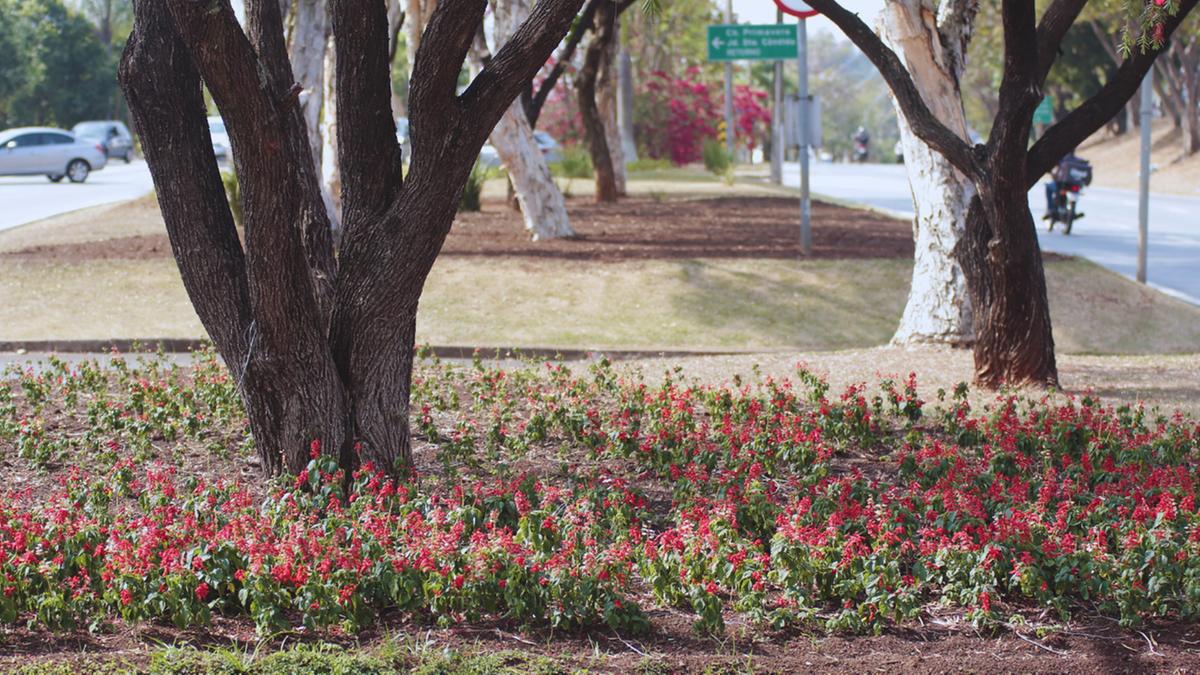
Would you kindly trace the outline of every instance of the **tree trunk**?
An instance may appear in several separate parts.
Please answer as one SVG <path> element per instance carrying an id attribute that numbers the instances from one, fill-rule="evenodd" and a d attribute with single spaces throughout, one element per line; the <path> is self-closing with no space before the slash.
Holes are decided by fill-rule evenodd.
<path id="1" fill-rule="evenodd" d="M 311 147 L 297 99 L 278 0 L 247 0 L 244 32 L 228 3 L 212 6 L 184 0 L 134 0 L 135 26 L 121 63 L 119 79 L 129 99 L 183 281 L 199 315 L 238 384 L 258 452 L 267 473 L 299 472 L 307 465 L 313 442 L 349 471 L 365 460 L 392 472 L 411 465 L 408 411 L 417 306 L 423 284 L 450 228 L 464 183 L 487 135 L 564 35 L 583 0 L 541 2 L 511 41 L 461 98 L 455 91 L 467 43 L 484 16 L 484 3 L 445 3 L 429 18 L 413 72 L 411 95 L 413 173 L 404 180 L 390 107 L 388 24 L 385 6 L 372 0 L 340 0 L 331 6 L 337 61 L 335 89 L 343 113 L 326 136 L 336 138 L 344 217 L 339 255 L 335 258 Z M 245 238 L 240 242 L 220 181 L 206 124 L 201 77 L 221 111 L 230 135 L 245 205 Z"/>
<path id="2" fill-rule="evenodd" d="M 1183 66 L 1187 96 L 1181 101 L 1182 108 L 1181 115 L 1181 127 L 1183 142 L 1183 153 L 1186 158 L 1200 152 L 1200 38 L 1193 37 L 1192 42 L 1181 59 Z"/>
<path id="3" fill-rule="evenodd" d="M 289 38 L 289 55 L 296 81 L 302 88 L 299 98 L 301 113 L 304 120 L 316 172 L 321 178 L 322 199 L 335 232 L 339 230 L 339 211 L 329 184 L 324 178 L 325 147 L 323 111 L 329 120 L 328 124 L 331 129 L 336 130 L 335 110 L 332 105 L 326 108 L 327 95 L 326 62 L 330 52 L 331 30 L 328 8 L 324 0 L 296 0 Z M 330 161 L 336 163 L 336 153 L 332 153 Z M 336 167 L 331 167 L 332 172 L 336 172 Z"/>
<path id="4" fill-rule="evenodd" d="M 340 238 L 341 230 L 340 226 L 342 209 L 341 190 L 341 177 L 338 162 L 338 117 L 337 112 L 335 51 L 333 47 L 333 39 L 331 36 L 325 54 L 325 62 L 323 70 L 323 112 L 320 123 L 321 153 L 321 186 L 323 198 L 327 198 L 332 221 L 337 229 L 337 234 Z"/>
<path id="5" fill-rule="evenodd" d="M 522 102 L 518 100 L 513 103 L 492 132 L 490 139 L 509 175 L 509 185 L 522 214 L 525 226 L 534 241 L 576 236 L 570 225 L 563 195 L 554 181 L 545 158 L 537 145 Z M 494 45 L 498 51 L 529 14 L 528 0 L 500 0 L 495 4 Z"/>
<path id="6" fill-rule="evenodd" d="M 975 341 L 972 308 L 964 274 L 954 252 L 965 232 L 968 207 L 975 194 L 974 185 L 942 156 L 916 137 L 895 100 L 904 159 L 913 197 L 915 216 L 913 227 L 915 246 L 914 268 L 908 301 L 892 343 L 900 345 L 931 343 L 967 345 Z M 900 57 L 929 108 L 950 130 L 965 141 L 968 137 L 960 85 L 965 41 L 950 45 L 942 43 L 942 33 L 935 21 L 935 6 L 928 0 L 909 0 L 885 4 L 878 26 L 882 40 Z M 957 32 L 969 31 L 973 16 L 949 17 L 941 28 L 948 29 L 950 22 L 957 22 Z"/>
<path id="7" fill-rule="evenodd" d="M 624 197 L 627 193 L 627 175 L 625 154 L 618 119 L 617 90 L 618 83 L 617 60 L 617 51 L 619 44 L 619 17 L 614 18 L 613 35 L 608 44 L 601 66 L 597 82 L 597 109 L 604 127 L 606 144 L 609 150 L 614 172 L 614 180 L 618 195 Z"/>
<path id="8" fill-rule="evenodd" d="M 582 123 L 595 173 L 595 202 L 600 203 L 611 203 L 618 201 L 619 193 L 611 152 L 608 145 L 606 128 L 597 104 L 597 94 L 598 80 L 603 61 L 610 51 L 609 46 L 612 40 L 615 16 L 612 2 L 602 1 L 596 10 L 594 34 L 585 52 L 584 63 L 577 76 L 576 85 Z"/>
<path id="9" fill-rule="evenodd" d="M 1004 385 L 1059 386 L 1044 272 L 1034 222 L 1029 210 L 1025 191 L 997 190 L 989 196 L 973 198 L 968 217 L 968 239 L 960 244 L 959 259 L 969 277 L 977 337 L 974 347 L 975 384 L 994 390 Z"/>
<path id="10" fill-rule="evenodd" d="M 554 181 L 544 157 L 533 138 L 522 104 L 518 101 L 507 111 L 490 136 L 491 141 L 508 172 L 524 222 L 532 240 L 537 241 L 576 236 L 570 225 L 564 198 Z"/>

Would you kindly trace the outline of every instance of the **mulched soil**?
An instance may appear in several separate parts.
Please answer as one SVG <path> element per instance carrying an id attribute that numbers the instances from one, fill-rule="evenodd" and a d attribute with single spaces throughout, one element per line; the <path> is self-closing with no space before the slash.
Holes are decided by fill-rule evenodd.
<path id="1" fill-rule="evenodd" d="M 696 199 L 629 197 L 616 204 L 597 205 L 581 198 L 568 201 L 571 223 L 579 236 L 573 239 L 532 242 L 524 230 L 520 214 L 508 208 L 502 201 L 485 202 L 482 212 L 460 214 L 444 246 L 442 255 L 453 257 L 517 257 L 607 262 L 660 259 L 730 258 L 800 259 L 798 200 L 788 197 L 731 197 Z M 814 259 L 910 258 L 914 251 L 910 224 L 872 212 L 815 202 L 812 209 Z M 154 260 L 172 256 L 166 234 L 115 238 L 101 241 L 35 246 L 0 254 L 0 259 L 71 263 L 100 260 Z"/>

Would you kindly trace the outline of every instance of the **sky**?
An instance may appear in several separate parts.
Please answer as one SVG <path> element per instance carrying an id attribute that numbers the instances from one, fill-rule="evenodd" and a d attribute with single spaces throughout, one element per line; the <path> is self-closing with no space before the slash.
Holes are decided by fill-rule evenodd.
<path id="1" fill-rule="evenodd" d="M 732 0 L 733 11 L 738 22 L 759 24 L 776 23 L 776 6 L 773 0 Z M 842 6 L 859 14 L 868 25 L 873 25 L 875 16 L 883 6 L 883 0 L 841 0 Z M 808 27 L 810 35 L 820 31 L 830 32 L 841 38 L 841 32 L 829 21 L 819 16 L 809 20 Z M 784 16 L 786 22 L 795 22 L 794 18 Z M 717 0 L 723 10 L 725 0 Z"/>

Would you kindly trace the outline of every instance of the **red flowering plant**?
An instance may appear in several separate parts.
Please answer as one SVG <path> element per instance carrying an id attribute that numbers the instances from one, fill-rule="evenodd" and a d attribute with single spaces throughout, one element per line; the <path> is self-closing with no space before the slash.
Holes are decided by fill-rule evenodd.
<path id="1" fill-rule="evenodd" d="M 1194 618 L 1200 610 L 1200 525 L 1195 492 L 1200 426 L 1180 415 L 1165 418 L 1139 407 L 1108 408 L 1092 398 L 1024 400 L 1005 395 L 984 411 L 972 409 L 965 386 L 926 405 L 913 375 L 831 396 L 828 383 L 804 368 L 795 377 L 709 387 L 669 375 L 653 385 L 600 361 L 579 372 L 561 364 L 506 370 L 477 361 L 466 368 L 423 359 L 414 378 L 413 417 L 421 437 L 415 474 L 400 482 L 367 466 L 348 477 L 317 447 L 302 474 L 272 483 L 230 481 L 231 467 L 252 457 L 233 383 L 210 354 L 185 369 L 151 359 L 137 365 L 53 362 L 10 371 L 0 383 L 0 450 L 24 468 L 29 488 L 0 496 L 0 622 L 96 628 L 114 619 L 204 625 L 215 615 L 245 617 L 264 633 L 294 627 L 359 629 L 386 612 L 445 623 L 500 618 L 528 624 L 645 628 L 644 605 L 684 607 L 704 631 L 719 632 L 731 613 L 765 626 L 813 625 L 832 630 L 875 631 L 918 617 L 931 602 L 958 608 L 978 623 L 1026 612 L 1099 612 L 1130 625 L 1152 617 Z"/>

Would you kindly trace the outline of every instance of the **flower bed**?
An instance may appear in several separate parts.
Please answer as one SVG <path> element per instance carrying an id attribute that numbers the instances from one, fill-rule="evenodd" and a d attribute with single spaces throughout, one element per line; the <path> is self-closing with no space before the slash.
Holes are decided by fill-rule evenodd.
<path id="1" fill-rule="evenodd" d="M 203 625 L 215 614 L 249 617 L 263 634 L 295 627 L 360 629 L 385 612 L 450 623 L 492 618 L 564 627 L 606 624 L 622 631 L 644 630 L 652 607 L 673 607 L 693 614 L 698 628 L 718 633 L 730 617 L 767 626 L 816 626 L 830 630 L 874 631 L 933 612 L 955 612 L 976 623 L 1009 623 L 1028 611 L 1099 612 L 1131 625 L 1153 616 L 1190 620 L 1200 606 L 1196 487 L 1198 425 L 1190 419 L 1161 417 L 1137 408 L 1108 409 L 1092 399 L 1027 401 L 1006 395 L 984 410 L 971 410 L 964 386 L 926 406 L 912 378 L 832 395 L 822 380 L 800 368 L 794 382 L 766 380 L 723 387 L 692 386 L 669 376 L 653 385 L 599 362 L 580 373 L 557 364 L 506 371 L 479 364 L 463 368 L 423 360 L 414 383 L 413 425 L 419 439 L 417 475 L 395 482 L 366 467 L 347 478 L 316 448 L 304 474 L 265 485 L 255 477 L 229 479 L 253 457 L 233 385 L 209 354 L 187 369 L 152 361 L 134 367 L 118 357 L 105 366 L 51 361 L 37 370 L 11 371 L 0 385 L 0 451 L 7 460 L 6 485 L 29 484 L 0 498 L 0 622 L 94 628 L 116 619 Z"/>

